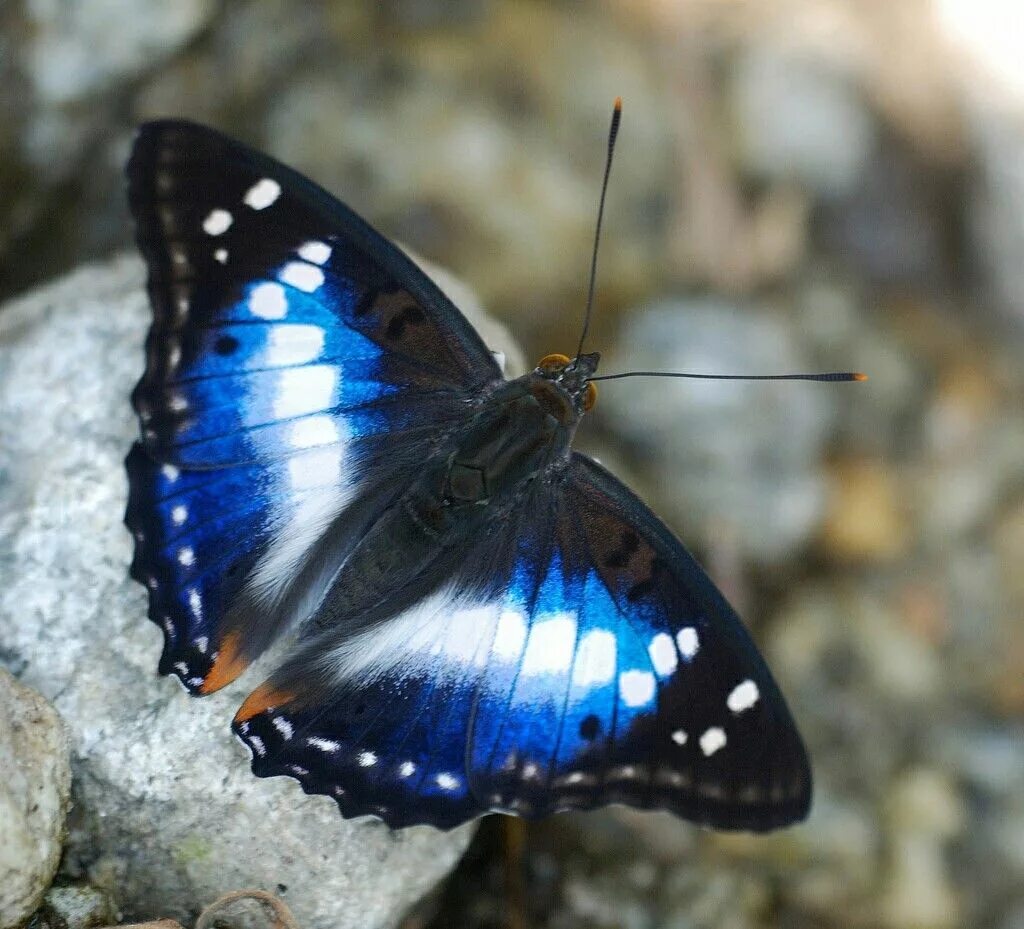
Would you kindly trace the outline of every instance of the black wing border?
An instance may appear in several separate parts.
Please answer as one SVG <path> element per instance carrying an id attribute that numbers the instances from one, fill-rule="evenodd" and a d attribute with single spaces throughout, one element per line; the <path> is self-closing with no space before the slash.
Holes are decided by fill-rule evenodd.
<path id="1" fill-rule="evenodd" d="M 743 622 L 698 562 L 671 530 L 626 484 L 588 455 L 574 450 L 566 478 L 577 493 L 586 494 L 588 485 L 607 498 L 621 510 L 622 516 L 638 529 L 660 553 L 685 589 L 716 624 L 716 631 L 756 669 L 761 677 L 761 683 L 768 686 L 770 699 L 779 724 L 789 730 L 796 753 L 795 761 L 803 788 L 799 795 L 775 807 L 773 816 L 734 820 L 732 815 L 709 823 L 717 829 L 763 832 L 803 821 L 809 815 L 813 794 L 813 775 L 807 750 L 790 709 L 770 669 Z M 679 814 L 691 818 L 683 811 Z"/>

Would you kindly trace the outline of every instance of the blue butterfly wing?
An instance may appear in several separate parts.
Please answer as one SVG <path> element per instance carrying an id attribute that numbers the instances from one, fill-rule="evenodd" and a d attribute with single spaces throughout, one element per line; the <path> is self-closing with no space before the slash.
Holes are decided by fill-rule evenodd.
<path id="1" fill-rule="evenodd" d="M 146 368 L 132 396 L 143 432 L 127 461 L 130 490 L 126 521 L 137 541 L 131 574 L 150 589 L 150 616 L 166 632 L 161 671 L 176 674 L 192 692 L 209 692 L 236 676 L 293 618 L 308 610 L 346 548 L 414 473 L 426 444 L 463 419 L 467 400 L 501 375 L 492 355 L 455 307 L 407 257 L 322 189 L 279 163 L 202 126 L 166 120 L 141 127 L 128 166 L 129 198 L 147 271 L 154 320 L 146 341 Z M 317 548 L 330 526 L 333 550 Z"/>
<path id="2" fill-rule="evenodd" d="M 241 708 L 234 728 L 253 751 L 253 771 L 262 776 L 285 774 L 297 777 L 307 791 L 335 796 L 345 816 L 376 814 L 395 827 L 425 822 L 446 828 L 490 810 L 533 817 L 616 802 L 667 810 L 717 828 L 762 831 L 795 822 L 807 815 L 812 787 L 806 753 L 778 688 L 736 615 L 675 537 L 621 483 L 585 456 L 576 455 L 563 478 L 532 492 L 487 541 L 466 550 L 460 575 L 415 606 L 333 651 L 311 649 L 305 671 L 326 681 L 310 692 L 297 670 L 273 679 Z"/>
<path id="3" fill-rule="evenodd" d="M 805 749 L 778 687 L 738 617 L 679 541 L 622 483 L 586 456 L 574 454 L 555 524 L 555 539 L 545 574 L 535 573 L 536 601 L 516 678 L 496 696 L 488 691 L 475 715 L 470 766 L 474 788 L 491 805 L 540 816 L 562 809 L 587 809 L 610 802 L 666 809 L 691 820 L 721 829 L 768 830 L 805 818 L 811 799 L 811 776 Z M 536 655 L 544 673 L 523 677 L 535 639 L 546 626 L 550 629 Z M 528 551 L 520 563 L 531 565 Z"/>
<path id="4" fill-rule="evenodd" d="M 389 621 L 390 630 L 377 629 L 348 643 L 349 668 L 329 684 L 306 693 L 309 682 L 321 669 L 313 662 L 294 676 L 275 675 L 242 705 L 232 727 L 253 752 L 252 769 L 260 777 L 287 775 L 297 778 L 306 792 L 334 797 L 344 817 L 376 815 L 395 828 L 425 823 L 447 830 L 482 813 L 465 771 L 466 727 L 486 665 L 493 605 L 464 591 L 443 590 Z"/>

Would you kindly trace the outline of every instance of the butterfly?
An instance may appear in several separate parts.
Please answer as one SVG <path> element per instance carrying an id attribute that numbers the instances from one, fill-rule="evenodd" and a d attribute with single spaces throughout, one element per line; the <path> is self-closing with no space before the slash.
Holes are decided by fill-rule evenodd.
<path id="1" fill-rule="evenodd" d="M 617 803 L 663 809 L 712 828 L 766 831 L 802 820 L 810 809 L 811 777 L 807 754 L 779 688 L 734 611 L 679 541 L 637 496 L 594 460 L 572 449 L 573 434 L 594 401 L 599 354 L 549 355 L 525 376 L 507 381 L 492 353 L 450 300 L 404 253 L 328 193 L 293 170 L 209 128 L 182 121 L 157 121 L 140 127 L 127 168 L 130 201 L 154 316 L 145 345 L 145 370 L 131 397 L 142 429 L 126 460 L 130 489 L 125 522 L 136 540 L 130 575 L 149 589 L 149 616 L 165 634 L 159 672 L 176 676 L 192 695 L 211 694 L 235 679 L 279 637 L 294 636 L 292 650 L 239 707 L 231 727 L 251 751 L 255 775 L 295 777 L 306 792 L 334 797 L 344 817 L 375 815 L 394 828 L 426 823 L 446 830 L 490 811 L 532 817 Z"/>

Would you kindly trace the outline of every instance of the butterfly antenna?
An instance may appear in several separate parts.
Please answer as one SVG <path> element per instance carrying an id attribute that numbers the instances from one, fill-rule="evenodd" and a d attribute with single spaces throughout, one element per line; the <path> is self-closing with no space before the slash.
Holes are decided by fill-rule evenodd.
<path id="1" fill-rule="evenodd" d="M 606 196 L 615 145 L 621 119 L 622 109 L 622 100 L 620 96 L 615 98 L 608 140 L 607 154 L 601 191 L 593 247 L 590 269 L 588 293 L 583 326 L 575 358 L 578 359 L 582 350 L 589 326 L 595 290 L 597 259 Z"/>
<path id="2" fill-rule="evenodd" d="M 859 382 L 868 380 L 868 375 L 858 372 L 840 372 L 768 375 L 727 375 L 674 372 L 637 371 L 591 377 L 587 381 L 596 381 L 613 380 L 631 377 L 661 377 L 715 380 L 746 380 L 750 381 L 787 380 L 830 382 Z"/>

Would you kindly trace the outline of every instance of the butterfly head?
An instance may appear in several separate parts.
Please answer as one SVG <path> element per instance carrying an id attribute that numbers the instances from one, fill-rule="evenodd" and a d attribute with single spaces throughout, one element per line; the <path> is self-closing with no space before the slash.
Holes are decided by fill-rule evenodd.
<path id="1" fill-rule="evenodd" d="M 597 369 L 600 361 L 600 354 L 596 352 L 582 354 L 573 360 L 564 354 L 555 353 L 544 356 L 537 365 L 536 374 L 556 384 L 569 395 L 578 414 L 590 411 L 596 403 L 597 389 L 590 379 Z"/>

